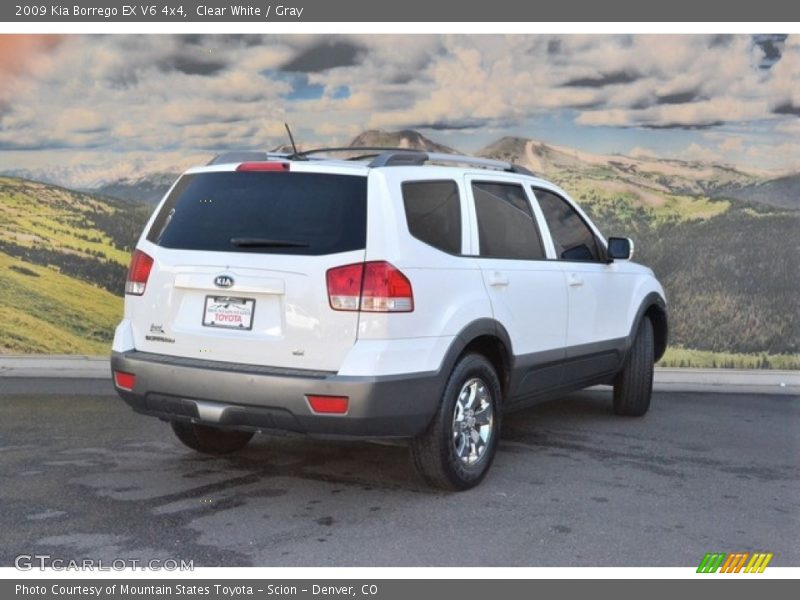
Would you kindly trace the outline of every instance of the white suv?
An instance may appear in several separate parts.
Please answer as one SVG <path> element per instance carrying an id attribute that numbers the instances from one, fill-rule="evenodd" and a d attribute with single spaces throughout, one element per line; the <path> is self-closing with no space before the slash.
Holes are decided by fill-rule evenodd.
<path id="1" fill-rule="evenodd" d="M 223 454 L 241 449 L 257 431 L 280 429 L 322 436 L 409 439 L 415 467 L 431 485 L 464 490 L 480 482 L 495 456 L 502 413 L 596 384 L 614 384 L 613 411 L 623 415 L 644 415 L 650 404 L 653 366 L 667 347 L 667 320 L 664 293 L 650 269 L 631 262 L 632 244 L 627 238 L 605 238 L 564 191 L 518 166 L 500 161 L 396 149 L 346 149 L 361 154 L 350 160 L 334 160 L 314 152 L 299 154 L 233 153 L 183 173 L 156 209 L 134 252 L 126 285 L 125 314 L 115 333 L 112 359 L 113 379 L 120 396 L 137 411 L 168 420 L 181 442 L 198 451 Z"/>

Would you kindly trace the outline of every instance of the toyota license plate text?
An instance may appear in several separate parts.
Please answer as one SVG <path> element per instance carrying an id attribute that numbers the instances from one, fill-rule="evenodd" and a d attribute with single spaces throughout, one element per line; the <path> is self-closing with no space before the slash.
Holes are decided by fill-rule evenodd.
<path id="1" fill-rule="evenodd" d="M 203 322 L 203 326 L 247 330 L 252 330 L 255 299 L 212 296 L 206 296 Z"/>

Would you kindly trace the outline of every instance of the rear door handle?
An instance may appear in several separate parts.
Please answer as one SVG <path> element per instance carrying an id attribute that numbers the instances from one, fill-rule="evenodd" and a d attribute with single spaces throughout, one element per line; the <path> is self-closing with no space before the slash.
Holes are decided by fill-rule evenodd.
<path id="1" fill-rule="evenodd" d="M 489 281 L 489 285 L 493 287 L 504 287 L 509 285 L 509 281 L 507 277 L 497 271 L 490 276 Z"/>
<path id="2" fill-rule="evenodd" d="M 568 285 L 571 287 L 578 287 L 583 286 L 584 282 L 583 278 L 579 275 L 575 273 L 570 273 L 568 276 Z"/>

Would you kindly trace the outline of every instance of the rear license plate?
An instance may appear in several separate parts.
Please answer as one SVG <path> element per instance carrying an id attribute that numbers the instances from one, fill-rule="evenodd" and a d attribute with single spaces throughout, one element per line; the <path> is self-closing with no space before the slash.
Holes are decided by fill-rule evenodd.
<path id="1" fill-rule="evenodd" d="M 246 330 L 252 330 L 255 299 L 214 296 L 206 296 L 203 321 L 203 326 L 233 329 Z"/>

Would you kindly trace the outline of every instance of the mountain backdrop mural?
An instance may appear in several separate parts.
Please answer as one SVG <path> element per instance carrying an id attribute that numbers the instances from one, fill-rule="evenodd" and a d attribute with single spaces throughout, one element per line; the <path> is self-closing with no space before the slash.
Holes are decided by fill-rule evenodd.
<path id="1" fill-rule="evenodd" d="M 692 366 L 800 368 L 800 346 L 796 316 L 800 311 L 800 301 L 795 284 L 800 257 L 800 205 L 792 183 L 798 175 L 767 178 L 763 174 L 708 162 L 592 154 L 520 137 L 502 137 L 476 154 L 516 162 L 561 185 L 579 201 L 606 234 L 625 235 L 635 239 L 637 259 L 651 266 L 662 281 L 670 303 L 671 349 L 663 364 Z M 107 182 L 91 190 L 77 191 L 20 178 L 0 177 L 0 264 L 0 312 L 4 324 L 0 338 L 0 353 L 106 353 L 121 310 L 121 298 L 128 255 L 155 204 L 178 176 L 158 172 L 136 179 Z M 351 146 L 391 146 L 443 152 L 457 152 L 412 130 L 393 132 L 371 130 L 352 139 Z"/>
<path id="2" fill-rule="evenodd" d="M 0 353 L 107 353 L 122 306 L 121 295 L 129 252 L 154 206 L 182 171 L 227 150 L 287 150 L 286 122 L 301 148 L 356 145 L 392 146 L 469 154 L 514 161 L 557 183 L 577 199 L 607 235 L 626 235 L 636 240 L 636 259 L 651 266 L 664 284 L 670 305 L 671 344 L 664 365 L 800 368 L 800 34 L 438 35 L 299 34 L 29 35 L 0 34 Z"/>

